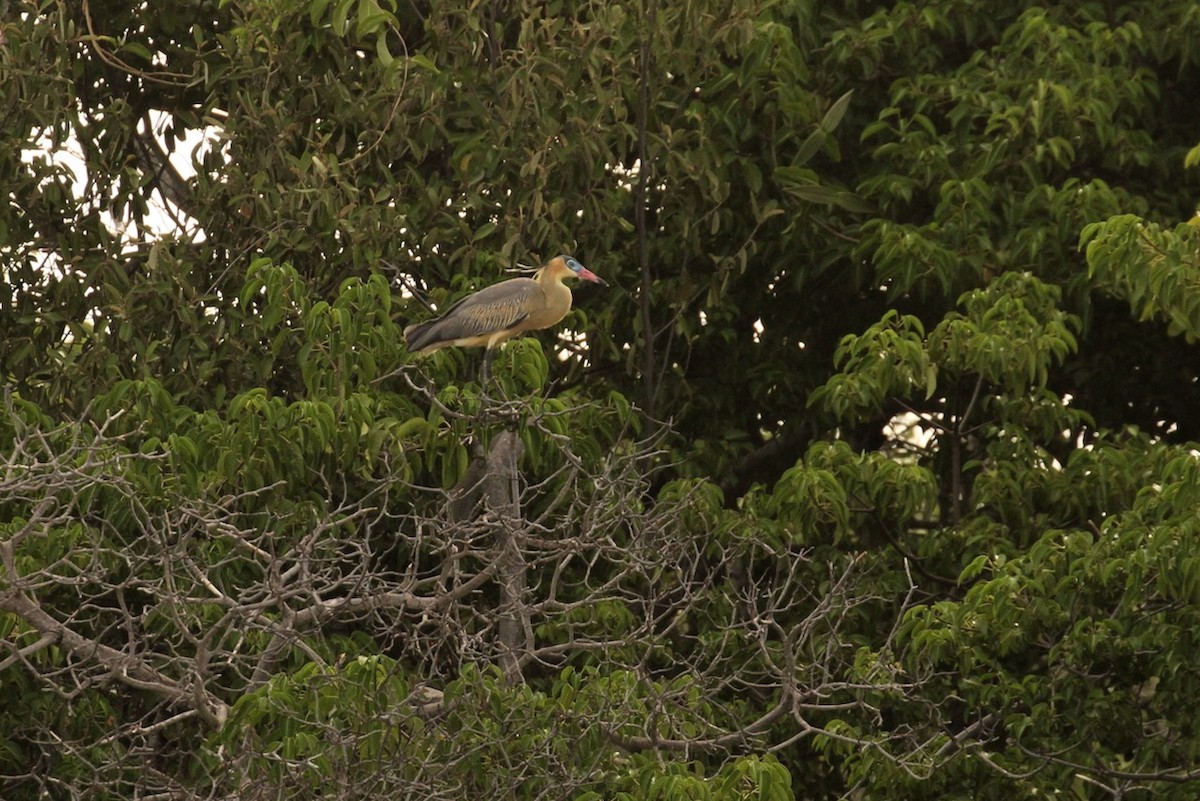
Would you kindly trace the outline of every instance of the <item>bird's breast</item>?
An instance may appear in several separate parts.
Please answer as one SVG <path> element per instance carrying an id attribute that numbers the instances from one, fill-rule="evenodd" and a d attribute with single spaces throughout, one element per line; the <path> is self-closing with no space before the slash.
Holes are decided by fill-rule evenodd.
<path id="1" fill-rule="evenodd" d="M 541 287 L 542 293 L 541 303 L 530 304 L 529 315 L 526 322 L 528 330 L 545 328 L 555 325 L 563 319 L 571 308 L 572 297 L 569 289 L 560 283 L 547 287 Z"/>

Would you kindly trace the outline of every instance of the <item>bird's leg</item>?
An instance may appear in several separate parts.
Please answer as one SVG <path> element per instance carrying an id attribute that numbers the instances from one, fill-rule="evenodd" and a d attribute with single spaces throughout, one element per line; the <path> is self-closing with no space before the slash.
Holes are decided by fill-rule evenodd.
<path id="1" fill-rule="evenodd" d="M 486 386 L 490 378 L 490 372 L 491 362 L 494 356 L 494 351 L 490 348 L 486 348 L 484 354 L 479 376 L 481 392 L 486 394 Z"/>

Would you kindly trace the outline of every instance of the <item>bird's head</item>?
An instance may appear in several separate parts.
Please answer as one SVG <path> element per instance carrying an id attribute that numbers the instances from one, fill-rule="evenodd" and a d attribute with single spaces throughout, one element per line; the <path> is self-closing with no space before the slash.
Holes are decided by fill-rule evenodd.
<path id="1" fill-rule="evenodd" d="M 570 277 L 574 276 L 592 282 L 597 283 L 603 286 L 607 286 L 607 283 L 601 278 L 589 270 L 573 257 L 564 254 L 554 260 L 561 263 L 569 271 L 564 277 Z"/>

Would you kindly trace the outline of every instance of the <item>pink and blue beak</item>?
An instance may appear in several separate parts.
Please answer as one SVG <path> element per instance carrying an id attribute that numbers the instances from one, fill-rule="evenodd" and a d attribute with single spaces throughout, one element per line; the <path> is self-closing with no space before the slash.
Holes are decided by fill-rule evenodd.
<path id="1" fill-rule="evenodd" d="M 586 268 L 582 264 L 572 257 L 564 257 L 567 266 L 581 279 L 607 286 L 607 282 Z"/>

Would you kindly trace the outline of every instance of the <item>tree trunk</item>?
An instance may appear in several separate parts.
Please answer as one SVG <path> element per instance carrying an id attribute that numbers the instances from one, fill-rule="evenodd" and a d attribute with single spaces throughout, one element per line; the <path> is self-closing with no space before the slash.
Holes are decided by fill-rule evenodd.
<path id="1" fill-rule="evenodd" d="M 522 534 L 517 466 L 523 451 L 523 444 L 515 430 L 505 430 L 497 435 L 485 457 L 474 460 L 464 478 L 451 494 L 451 518 L 456 521 L 466 521 L 476 514 L 482 514 L 495 532 L 496 578 L 499 588 L 496 627 L 497 658 L 506 678 L 512 684 L 523 682 L 520 664 L 522 654 L 528 651 L 530 626 L 524 603 L 527 586 L 527 567 L 521 547 Z"/>

